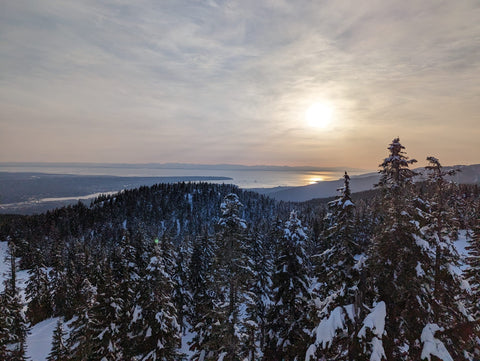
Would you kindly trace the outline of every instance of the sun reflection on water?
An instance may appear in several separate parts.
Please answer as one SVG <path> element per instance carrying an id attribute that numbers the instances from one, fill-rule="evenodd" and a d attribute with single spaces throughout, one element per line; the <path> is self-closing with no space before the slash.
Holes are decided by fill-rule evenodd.
<path id="1" fill-rule="evenodd" d="M 314 184 L 325 181 L 329 181 L 338 179 L 333 172 L 312 172 L 310 173 L 305 175 L 303 179 L 304 179 L 304 184 L 308 184 L 309 185 Z"/>

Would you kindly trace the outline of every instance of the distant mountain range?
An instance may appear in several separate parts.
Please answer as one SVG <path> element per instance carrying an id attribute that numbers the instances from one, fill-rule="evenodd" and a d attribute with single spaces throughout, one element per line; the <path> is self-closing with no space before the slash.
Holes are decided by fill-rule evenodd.
<path id="1" fill-rule="evenodd" d="M 277 200 L 299 202 L 305 201 L 318 198 L 327 198 L 337 195 L 337 189 L 343 186 L 343 179 L 333 181 L 324 181 L 309 185 L 296 187 L 281 187 L 266 189 L 255 189 L 253 190 L 266 195 Z M 466 166 L 462 165 L 449 167 L 445 167 L 446 170 L 451 169 L 459 169 L 455 176 L 449 178 L 453 181 L 460 184 L 480 184 L 480 164 Z M 359 192 L 373 189 L 375 184 L 379 181 L 380 173 L 368 173 L 356 176 L 351 176 L 351 188 L 352 192 Z M 418 182 L 426 178 L 424 168 L 419 168 L 414 170 L 422 174 L 416 177 Z"/>

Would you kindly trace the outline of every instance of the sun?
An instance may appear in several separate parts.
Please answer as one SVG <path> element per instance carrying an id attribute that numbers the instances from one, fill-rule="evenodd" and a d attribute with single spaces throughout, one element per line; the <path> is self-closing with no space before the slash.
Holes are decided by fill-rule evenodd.
<path id="1" fill-rule="evenodd" d="M 309 126 L 317 128 L 325 128 L 331 124 L 333 116 L 333 109 L 329 104 L 323 103 L 318 102 L 313 104 L 306 110 L 305 114 L 305 118 Z"/>

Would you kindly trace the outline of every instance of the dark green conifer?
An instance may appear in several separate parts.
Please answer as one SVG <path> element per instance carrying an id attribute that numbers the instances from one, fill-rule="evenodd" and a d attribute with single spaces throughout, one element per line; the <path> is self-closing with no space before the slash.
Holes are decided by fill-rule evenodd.
<path id="1" fill-rule="evenodd" d="M 263 361 L 280 360 L 291 361 L 304 359 L 307 348 L 308 338 L 307 330 L 311 327 L 309 316 L 309 308 L 310 295 L 309 290 L 310 282 L 307 272 L 304 248 L 307 238 L 305 230 L 295 212 L 291 212 L 290 220 L 286 222 L 283 236 L 279 244 L 279 253 L 275 262 L 275 272 L 272 279 L 272 305 L 268 313 L 268 331 Z"/>
<path id="2" fill-rule="evenodd" d="M 52 341 L 52 348 L 47 358 L 47 361 L 64 361 L 68 360 L 69 353 L 66 342 L 66 333 L 62 319 L 59 319 L 53 334 Z"/>

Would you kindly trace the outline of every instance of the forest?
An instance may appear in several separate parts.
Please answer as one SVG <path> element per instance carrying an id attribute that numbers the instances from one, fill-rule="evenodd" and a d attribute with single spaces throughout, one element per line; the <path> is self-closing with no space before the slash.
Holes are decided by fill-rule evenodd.
<path id="1" fill-rule="evenodd" d="M 192 183 L 163 183 L 98 197 L 88 206 L 81 203 L 36 215 L 0 215 L 0 241 L 8 242 L 8 272 L 0 299 L 0 360 L 26 360 L 26 338 L 30 328 L 41 321 L 54 317 L 58 319 L 48 360 L 208 361 L 427 360 L 480 360 L 480 189 L 478 185 L 459 185 L 446 180 L 455 170 L 445 170 L 437 158 L 430 156 L 423 172 L 425 181 L 413 182 L 416 172 L 411 169 L 416 160 L 410 158 L 397 137 L 388 146 L 387 156 L 380 164 L 381 179 L 373 191 L 351 194 L 349 175 L 345 173 L 343 186 L 335 198 L 296 203 L 282 202 L 226 184 Z M 17 270 L 28 270 L 29 278 L 23 291 L 19 288 L 16 276 Z M 457 245 L 459 238 L 466 239 L 465 254 L 460 253 Z"/>

